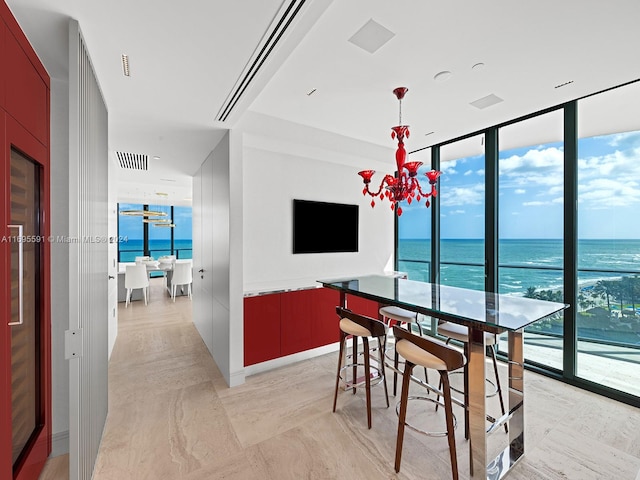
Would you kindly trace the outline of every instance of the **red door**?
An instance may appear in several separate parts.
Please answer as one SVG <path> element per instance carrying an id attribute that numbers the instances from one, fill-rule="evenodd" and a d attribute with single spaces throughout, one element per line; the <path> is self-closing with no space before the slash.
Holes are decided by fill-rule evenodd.
<path id="1" fill-rule="evenodd" d="M 2 366 L 0 394 L 0 478 L 22 480 L 37 479 L 51 449 L 50 326 L 50 268 L 48 236 L 49 173 L 47 148 L 8 114 L 3 114 L 2 154 L 0 158 L 1 174 L 0 250 L 2 274 L 0 341 L 0 362 Z"/>

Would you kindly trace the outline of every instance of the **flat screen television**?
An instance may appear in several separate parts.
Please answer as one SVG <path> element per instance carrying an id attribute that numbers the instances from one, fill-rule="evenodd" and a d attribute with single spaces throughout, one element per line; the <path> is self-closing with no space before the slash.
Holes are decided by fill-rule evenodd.
<path id="1" fill-rule="evenodd" d="M 355 205 L 294 199 L 293 204 L 293 254 L 317 253 L 358 252 L 359 206 Z"/>

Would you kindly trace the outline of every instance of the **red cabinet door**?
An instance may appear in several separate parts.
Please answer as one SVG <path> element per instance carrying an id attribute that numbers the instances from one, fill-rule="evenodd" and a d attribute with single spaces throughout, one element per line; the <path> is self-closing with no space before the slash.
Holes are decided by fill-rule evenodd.
<path id="1" fill-rule="evenodd" d="M 339 342 L 339 318 L 336 312 L 336 306 L 340 306 L 340 295 L 338 291 L 325 288 L 318 288 L 313 290 L 314 303 L 315 307 L 313 312 L 311 329 L 312 333 L 312 346 L 317 347 Z"/>
<path id="2" fill-rule="evenodd" d="M 313 337 L 312 328 L 315 306 L 315 289 L 302 290 L 283 293 L 281 299 L 281 352 L 282 356 L 288 355 L 310 349 L 313 345 Z"/>
<path id="3" fill-rule="evenodd" d="M 281 356 L 281 344 L 280 340 L 281 330 L 281 311 L 280 304 L 281 294 L 273 294 L 244 298 L 244 365 L 248 366 L 276 358 Z"/>
<path id="4" fill-rule="evenodd" d="M 346 307 L 355 313 L 371 317 L 371 318 L 378 319 L 379 317 L 379 309 L 380 307 L 378 303 L 374 301 L 360 297 L 351 295 L 347 295 L 347 303 Z"/>
<path id="5" fill-rule="evenodd" d="M 3 114 L 5 127 L 0 158 L 1 171 L 2 211 L 0 215 L 0 236 L 5 240 L 0 247 L 2 278 L 0 337 L 0 363 L 3 367 L 0 389 L 0 444 L 2 451 L 0 458 L 0 478 L 23 480 L 37 479 L 51 449 L 50 284 L 50 249 L 47 240 L 49 233 L 49 181 L 48 150 L 9 115 Z"/>

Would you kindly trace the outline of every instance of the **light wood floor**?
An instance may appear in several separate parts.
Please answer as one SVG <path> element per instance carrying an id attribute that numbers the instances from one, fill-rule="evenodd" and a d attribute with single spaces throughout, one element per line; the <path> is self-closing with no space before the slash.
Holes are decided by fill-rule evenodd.
<path id="1" fill-rule="evenodd" d="M 246 378 L 246 384 L 229 389 L 191 322 L 191 303 L 185 296 L 172 303 L 155 284 L 149 306 L 137 301 L 126 309 L 119 305 L 119 333 L 109 368 L 109 412 L 93 480 L 222 479 L 244 480 L 355 479 L 451 479 L 446 438 L 428 438 L 407 430 L 401 472 L 396 474 L 393 468 L 397 422 L 394 397 L 390 397 L 392 408 L 386 409 L 381 386 L 374 388 L 373 429 L 367 430 L 363 392 L 355 394 L 340 392 L 336 414 L 331 412 L 337 354 L 331 354 Z M 526 456 L 506 478 L 513 479 L 597 479 L 640 480 L 640 410 L 526 371 Z M 468 478 L 468 445 L 463 436 L 463 413 L 458 409 L 457 444 L 461 478 Z M 49 461 L 40 479 L 68 479 L 67 455 Z M 441 419 L 427 402 L 412 402 L 414 414 L 433 424 Z M 503 430 L 493 435 L 491 447 L 505 440 Z"/>

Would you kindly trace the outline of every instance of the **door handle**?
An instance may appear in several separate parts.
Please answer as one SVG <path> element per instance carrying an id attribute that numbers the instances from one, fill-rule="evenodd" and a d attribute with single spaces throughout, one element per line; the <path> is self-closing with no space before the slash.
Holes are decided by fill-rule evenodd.
<path id="1" fill-rule="evenodd" d="M 23 257 L 23 225 L 8 225 L 8 228 L 14 228 L 18 230 L 18 272 L 19 304 L 19 312 L 18 321 L 10 322 L 8 324 L 9 326 L 22 325 L 24 320 L 23 315 Z"/>
<path id="2" fill-rule="evenodd" d="M 204 269 L 201 269 L 197 272 L 202 273 L 204 272 Z"/>
<path id="3" fill-rule="evenodd" d="M 115 277 L 111 275 L 109 275 L 108 278 L 109 280 L 114 279 L 115 279 Z"/>

